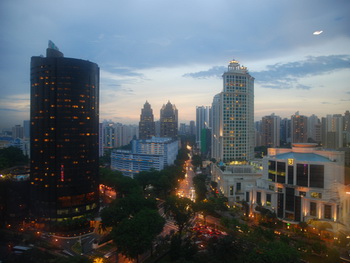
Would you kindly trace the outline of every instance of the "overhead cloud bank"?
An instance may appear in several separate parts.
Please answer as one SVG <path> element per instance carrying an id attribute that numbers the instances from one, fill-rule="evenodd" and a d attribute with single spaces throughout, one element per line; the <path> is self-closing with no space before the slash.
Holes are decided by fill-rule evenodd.
<path id="1" fill-rule="evenodd" d="M 299 79 L 306 77 L 327 74 L 337 70 L 350 69 L 350 55 L 330 55 L 328 56 L 308 56 L 305 60 L 286 63 L 278 63 L 266 66 L 266 70 L 254 72 L 254 71 L 250 73 L 261 86 L 265 88 L 280 89 L 289 89 L 293 88 L 300 89 L 310 89 L 311 87 L 299 83 Z M 206 71 L 202 71 L 184 74 L 183 77 L 189 77 L 203 79 L 214 77 L 221 77 L 226 70 L 226 68 L 221 66 L 214 66 Z"/>

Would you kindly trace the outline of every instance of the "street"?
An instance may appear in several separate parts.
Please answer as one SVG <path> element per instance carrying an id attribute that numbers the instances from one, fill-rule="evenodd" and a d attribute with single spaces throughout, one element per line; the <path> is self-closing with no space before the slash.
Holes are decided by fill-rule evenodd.
<path id="1" fill-rule="evenodd" d="M 193 180 L 192 180 L 195 175 L 195 172 L 193 171 L 193 167 L 191 163 L 191 160 L 187 160 L 189 161 L 186 161 L 186 172 L 185 179 L 181 181 L 180 181 L 178 190 L 177 191 L 177 195 L 181 197 L 185 197 L 190 199 L 193 201 L 195 201 L 195 190 L 193 184 Z"/>

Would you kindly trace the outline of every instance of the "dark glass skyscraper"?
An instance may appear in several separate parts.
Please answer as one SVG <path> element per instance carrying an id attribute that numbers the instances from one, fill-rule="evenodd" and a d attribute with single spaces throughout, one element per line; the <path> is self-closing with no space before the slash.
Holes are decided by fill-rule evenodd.
<path id="1" fill-rule="evenodd" d="M 97 211 L 99 199 L 98 192 L 98 142 L 99 120 L 99 68 L 97 64 L 87 61 L 71 58 L 65 58 L 53 43 L 49 42 L 46 57 L 38 56 L 31 57 L 31 108 L 30 117 L 31 125 L 30 129 L 31 139 L 31 211 L 39 220 L 58 221 L 68 218 L 74 218 Z"/>
<path id="2" fill-rule="evenodd" d="M 155 125 L 153 111 L 150 104 L 146 101 L 143 108 L 141 112 L 139 126 L 139 139 L 149 139 L 155 136 Z"/>
<path id="3" fill-rule="evenodd" d="M 170 103 L 170 100 L 165 106 L 164 104 L 162 108 L 160 111 L 160 137 L 162 137 L 177 138 L 178 134 L 178 111 L 175 106 Z"/>

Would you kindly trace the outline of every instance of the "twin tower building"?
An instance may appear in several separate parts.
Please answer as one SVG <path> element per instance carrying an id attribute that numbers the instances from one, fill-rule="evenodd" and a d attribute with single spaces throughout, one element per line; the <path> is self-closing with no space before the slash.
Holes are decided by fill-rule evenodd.
<path id="1" fill-rule="evenodd" d="M 178 132 L 178 111 L 175 106 L 169 102 L 163 106 L 160 111 L 160 130 L 159 135 L 160 137 L 177 138 Z M 143 140 L 145 139 L 149 139 L 157 135 L 154 119 L 153 111 L 150 104 L 146 100 L 144 107 L 141 111 L 139 126 L 139 139 Z"/>

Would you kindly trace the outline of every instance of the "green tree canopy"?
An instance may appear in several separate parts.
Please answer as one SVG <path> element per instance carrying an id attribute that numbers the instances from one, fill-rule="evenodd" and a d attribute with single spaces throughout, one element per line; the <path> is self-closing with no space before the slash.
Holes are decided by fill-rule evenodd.
<path id="1" fill-rule="evenodd" d="M 173 195 L 174 196 L 169 196 L 166 200 L 164 207 L 165 212 L 169 215 L 173 217 L 175 224 L 178 225 L 180 237 L 182 232 L 186 227 L 188 227 L 193 216 L 194 216 L 193 203 L 190 199 L 186 198 L 181 198 L 177 196 Z"/>
<path id="2" fill-rule="evenodd" d="M 0 170 L 12 167 L 18 165 L 27 165 L 28 163 L 28 157 L 23 154 L 22 150 L 17 147 L 11 146 L 6 148 L 0 149 Z"/>
<path id="3" fill-rule="evenodd" d="M 151 248 L 153 241 L 158 234 L 161 233 L 165 223 L 165 219 L 159 215 L 158 211 L 154 210 L 147 209 L 143 209 L 136 214 L 132 217 L 123 219 L 117 227 L 113 228 L 112 232 L 112 237 L 118 248 L 118 251 L 131 258 L 137 258 L 137 256 L 145 252 Z"/>
<path id="4" fill-rule="evenodd" d="M 113 201 L 109 207 L 104 208 L 101 212 L 101 216 L 102 222 L 104 226 L 111 227 L 116 226 L 124 219 L 132 217 L 140 211 L 145 208 L 151 209 L 155 209 L 157 208 L 155 199 L 150 198 L 146 200 L 140 192 L 135 190 L 135 191 L 130 193 L 123 198 L 119 198 Z"/>

